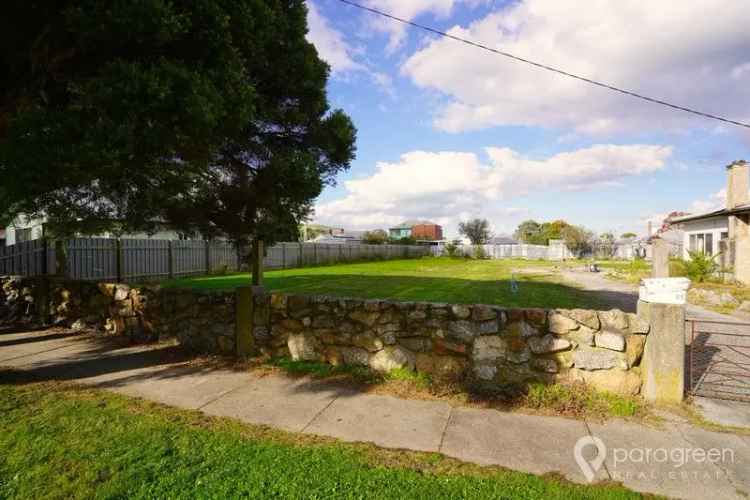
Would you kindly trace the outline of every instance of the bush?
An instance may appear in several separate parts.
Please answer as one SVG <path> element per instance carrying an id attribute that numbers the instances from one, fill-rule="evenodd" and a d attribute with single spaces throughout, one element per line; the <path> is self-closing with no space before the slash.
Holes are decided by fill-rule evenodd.
<path id="1" fill-rule="evenodd" d="M 474 259 L 481 260 L 488 259 L 489 257 L 483 245 L 475 245 L 472 251 L 472 255 Z"/>
<path id="2" fill-rule="evenodd" d="M 451 258 L 455 258 L 459 256 L 459 246 L 452 242 L 448 242 L 444 247 L 444 255 L 445 255 Z"/>
<path id="3" fill-rule="evenodd" d="M 669 266 L 669 277 L 688 277 L 687 270 L 686 261 L 678 258 L 670 259 Z"/>
<path id="4" fill-rule="evenodd" d="M 685 263 L 685 270 L 688 277 L 691 281 L 698 282 L 703 282 L 709 279 L 715 275 L 719 268 L 718 263 L 714 260 L 713 256 L 707 255 L 702 252 L 689 252 L 690 260 Z"/>

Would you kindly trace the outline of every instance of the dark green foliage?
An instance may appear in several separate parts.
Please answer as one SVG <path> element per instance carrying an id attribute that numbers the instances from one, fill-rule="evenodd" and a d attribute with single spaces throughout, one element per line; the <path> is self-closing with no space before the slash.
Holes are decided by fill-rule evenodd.
<path id="1" fill-rule="evenodd" d="M 411 237 L 401 237 L 403 238 L 396 239 L 392 239 L 390 242 L 391 244 L 404 245 L 416 245 L 416 242 L 417 243 L 415 239 Z"/>
<path id="2" fill-rule="evenodd" d="M 524 243 L 542 245 L 548 245 L 550 239 L 563 239 L 563 229 L 571 225 L 562 220 L 558 220 L 550 222 L 539 223 L 533 220 L 527 220 L 520 224 L 514 234 L 515 238 Z"/>
<path id="3" fill-rule="evenodd" d="M 489 223 L 486 219 L 475 218 L 464 222 L 460 222 L 458 230 L 460 234 L 466 237 L 470 240 L 472 245 L 481 245 L 487 243 L 492 236 Z"/>
<path id="4" fill-rule="evenodd" d="M 362 239 L 362 243 L 367 244 L 385 244 L 388 240 L 388 233 L 381 229 L 374 230 L 365 232 Z"/>
<path id="5" fill-rule="evenodd" d="M 236 0 L 105 2 L 86 0 L 75 2 L 14 2 L 5 6 L 0 26 L 0 66 L 3 93 L 0 97 L 0 176 L 9 195 L 0 198 L 0 213 L 46 214 L 53 233 L 148 230 L 166 219 L 182 230 L 226 236 L 242 244 L 257 234 L 270 240 L 295 237 L 297 222 L 309 212 L 311 202 L 353 158 L 355 131 L 348 117 L 339 111 L 329 112 L 325 87 L 329 69 L 306 39 L 306 10 L 303 0 Z"/>

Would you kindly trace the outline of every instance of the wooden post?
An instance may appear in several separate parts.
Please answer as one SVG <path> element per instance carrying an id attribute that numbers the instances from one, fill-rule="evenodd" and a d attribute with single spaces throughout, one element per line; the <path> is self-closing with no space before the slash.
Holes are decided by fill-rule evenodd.
<path id="1" fill-rule="evenodd" d="M 255 239 L 252 244 L 251 261 L 252 285 L 255 286 L 263 286 L 263 270 L 264 248 L 264 244 L 262 240 Z"/>

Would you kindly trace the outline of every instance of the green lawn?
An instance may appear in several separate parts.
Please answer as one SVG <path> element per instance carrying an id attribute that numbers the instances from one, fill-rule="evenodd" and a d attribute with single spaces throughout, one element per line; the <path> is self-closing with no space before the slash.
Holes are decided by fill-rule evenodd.
<path id="1" fill-rule="evenodd" d="M 577 486 L 559 479 L 464 464 L 438 455 L 379 449 L 371 445 L 341 443 L 331 439 L 287 433 L 169 408 L 104 392 L 56 384 L 6 385 L 0 387 L 0 498 L 18 499 L 41 498 L 300 498 L 320 499 L 335 498 L 476 498 L 621 499 L 641 497 L 617 485 Z"/>
<path id="2" fill-rule="evenodd" d="M 265 273 L 265 284 L 268 289 L 281 292 L 368 298 L 456 303 L 479 303 L 500 305 L 508 307 L 552 307 L 571 308 L 578 307 L 597 308 L 602 306 L 596 295 L 561 282 L 553 269 L 554 263 L 542 261 L 510 260 L 474 260 L 432 257 L 420 259 L 397 260 L 271 271 Z M 174 280 L 164 283 L 168 287 L 190 287 L 204 289 L 231 288 L 249 284 L 249 274 L 233 274 L 224 276 L 211 276 Z M 516 275 L 518 290 L 513 293 L 511 286 L 511 273 Z"/>

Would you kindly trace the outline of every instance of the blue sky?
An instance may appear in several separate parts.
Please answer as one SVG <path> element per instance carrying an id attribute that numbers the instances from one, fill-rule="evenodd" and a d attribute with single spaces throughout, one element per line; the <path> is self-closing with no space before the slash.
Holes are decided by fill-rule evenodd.
<path id="1" fill-rule="evenodd" d="M 382 19 L 334 0 L 308 0 L 310 40 L 333 68 L 328 90 L 332 105 L 346 110 L 358 128 L 357 158 L 335 187 L 326 189 L 317 202 L 314 221 L 354 229 L 386 228 L 406 218 L 430 219 L 443 224 L 451 237 L 459 221 L 474 216 L 489 218 L 497 235 L 511 233 L 520 221 L 563 219 L 595 230 L 644 233 L 647 220 L 659 221 L 672 210 L 703 212 L 723 204 L 724 166 L 736 159 L 750 159 L 750 132 L 626 97 Z M 591 0 L 583 10 L 572 0 L 527 0 L 512 2 L 485 0 L 361 0 L 367 5 L 526 57 L 625 88 L 741 121 L 750 121 L 750 11 L 738 1 L 694 0 L 676 5 L 672 0 Z"/>

